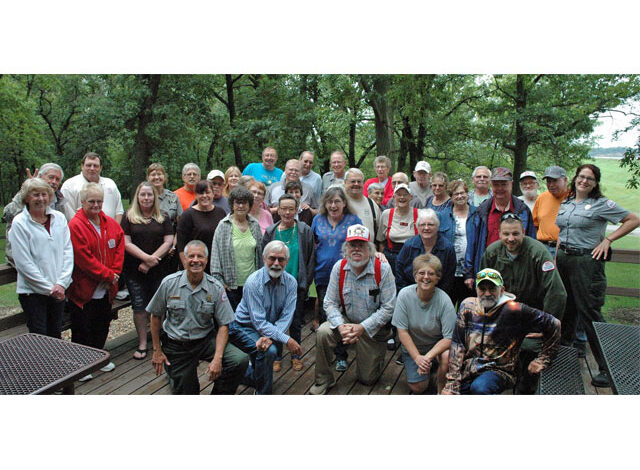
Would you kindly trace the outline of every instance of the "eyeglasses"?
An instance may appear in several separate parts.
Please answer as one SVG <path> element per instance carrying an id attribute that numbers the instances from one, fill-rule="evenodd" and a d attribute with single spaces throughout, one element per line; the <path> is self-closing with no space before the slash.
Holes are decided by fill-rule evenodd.
<path id="1" fill-rule="evenodd" d="M 502 284 L 502 280 L 500 275 L 494 272 L 488 271 L 481 271 L 477 273 L 476 278 L 479 281 L 487 278 L 499 281 Z"/>
<path id="2" fill-rule="evenodd" d="M 596 181 L 596 179 L 588 176 L 581 175 L 577 175 L 576 178 L 576 180 L 582 180 L 587 181 L 592 183 Z"/>
<path id="3" fill-rule="evenodd" d="M 285 257 L 282 257 L 268 256 L 267 259 L 269 262 L 273 263 L 277 260 L 279 263 L 283 263 L 286 259 Z"/>
<path id="4" fill-rule="evenodd" d="M 500 220 L 501 222 L 506 220 L 511 219 L 519 221 L 521 221 L 520 217 L 516 214 L 511 212 L 508 212 L 502 215 Z"/>

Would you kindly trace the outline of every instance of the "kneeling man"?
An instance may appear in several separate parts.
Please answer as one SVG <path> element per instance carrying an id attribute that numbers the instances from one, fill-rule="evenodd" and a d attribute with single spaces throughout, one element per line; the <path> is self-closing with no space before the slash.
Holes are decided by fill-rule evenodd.
<path id="1" fill-rule="evenodd" d="M 215 381 L 210 394 L 234 394 L 248 365 L 248 356 L 232 345 L 228 344 L 229 324 L 233 319 L 233 312 L 223 286 L 204 271 L 209 256 L 206 244 L 194 239 L 185 246 L 184 252 L 186 259 L 185 270 L 166 276 L 145 310 L 151 314 L 151 331 L 153 343 L 152 364 L 158 376 L 165 367 L 174 394 L 199 394 L 200 390 L 197 369 L 200 360 L 211 361 L 208 370 L 210 380 Z"/>
<path id="2" fill-rule="evenodd" d="M 516 364 L 522 343 L 528 333 L 542 333 L 542 344 L 541 351 L 528 365 L 529 374 L 537 374 L 550 364 L 557 351 L 560 338 L 560 321 L 549 314 L 515 301 L 515 296 L 505 292 L 504 284 L 501 273 L 487 267 L 476 274 L 476 291 L 478 296 L 465 299 L 461 304 L 454 329 L 449 355 L 449 370 L 447 374 L 447 382 L 441 394 L 500 394 L 505 388 L 515 386 Z"/>
<path id="3" fill-rule="evenodd" d="M 257 395 L 272 394 L 273 376 L 273 364 L 278 353 L 275 342 L 279 342 L 287 346 L 292 356 L 300 357 L 302 353 L 299 343 L 286 334 L 294 315 L 297 297 L 297 282 L 293 276 L 285 271 L 290 255 L 288 247 L 283 241 L 275 240 L 268 243 L 263 250 L 263 267 L 249 276 L 244 286 L 242 299 L 236 310 L 235 319 L 230 326 L 230 339 L 233 344 L 250 355 L 252 364 L 246 371 L 245 383 L 255 387 Z"/>
<path id="4" fill-rule="evenodd" d="M 365 385 L 374 384 L 382 372 L 387 341 L 390 335 L 390 321 L 394 310 L 396 290 L 394 277 L 389 264 L 380 262 L 375 256 L 376 251 L 375 246 L 370 240 L 369 230 L 362 224 L 351 225 L 347 230 L 346 240 L 342 248 L 344 259 L 339 261 L 333 266 L 324 302 L 327 319 L 316 332 L 316 356 L 315 383 L 310 390 L 309 394 L 324 394 L 336 383 L 331 367 L 334 357 L 333 350 L 341 338 L 344 345 L 356 345 L 356 372 L 358 380 Z"/>

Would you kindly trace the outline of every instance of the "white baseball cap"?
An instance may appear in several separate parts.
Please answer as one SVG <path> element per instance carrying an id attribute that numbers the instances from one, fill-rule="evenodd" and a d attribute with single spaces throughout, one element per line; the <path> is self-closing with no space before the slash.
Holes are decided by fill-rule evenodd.
<path id="1" fill-rule="evenodd" d="M 347 243 L 349 241 L 359 240 L 369 242 L 370 240 L 370 233 L 367 227 L 363 225 L 359 224 L 348 226 L 346 238 Z"/>
<path id="2" fill-rule="evenodd" d="M 531 177 L 537 180 L 538 179 L 534 171 L 525 171 L 520 174 L 519 180 L 521 180 L 527 177 Z"/>
<path id="3" fill-rule="evenodd" d="M 220 170 L 214 169 L 215 170 L 211 170 L 207 176 L 208 181 L 209 180 L 212 180 L 217 177 L 223 178 L 221 179 L 224 181 L 225 181 L 224 172 L 223 174 Z"/>
<path id="4" fill-rule="evenodd" d="M 416 164 L 414 171 L 425 171 L 425 172 L 430 174 L 431 172 L 431 167 L 429 163 L 425 161 L 418 161 Z"/>

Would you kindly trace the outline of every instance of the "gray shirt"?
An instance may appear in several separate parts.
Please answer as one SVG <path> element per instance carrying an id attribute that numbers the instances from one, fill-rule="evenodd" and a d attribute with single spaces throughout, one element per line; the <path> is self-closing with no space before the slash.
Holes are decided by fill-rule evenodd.
<path id="1" fill-rule="evenodd" d="M 337 178 L 334 173 L 332 171 L 325 173 L 322 177 L 322 188 L 323 192 L 325 191 L 331 186 L 335 184 L 344 184 L 344 177 L 342 178 Z"/>
<path id="2" fill-rule="evenodd" d="M 213 330 L 220 326 L 229 324 L 234 318 L 234 314 L 227 297 L 223 286 L 211 276 L 205 273 L 201 283 L 193 289 L 187 278 L 186 271 L 181 271 L 165 277 L 155 294 L 147 306 L 146 311 L 157 317 L 165 317 L 163 324 L 163 329 L 172 340 L 192 340 L 204 338 Z"/>
<path id="3" fill-rule="evenodd" d="M 175 231 L 177 224 L 177 218 L 182 215 L 183 209 L 178 197 L 175 193 L 165 188 L 162 193 L 158 197 L 160 210 L 166 213 L 171 221 L 172 225 Z"/>
<path id="4" fill-rule="evenodd" d="M 432 190 L 429 184 L 424 188 L 419 185 L 417 181 L 413 181 L 408 184 L 413 198 L 413 199 L 417 199 L 412 207 L 423 208 L 426 204 L 426 199 L 432 195 Z"/>
<path id="5" fill-rule="evenodd" d="M 560 243 L 572 248 L 586 249 L 590 250 L 594 248 L 604 239 L 606 227 L 608 223 L 616 224 L 628 215 L 629 211 L 621 207 L 611 200 L 605 197 L 601 197 L 597 199 L 587 198 L 579 202 L 573 197 L 561 203 L 556 220 L 556 225 L 560 228 L 559 237 Z"/>
<path id="6" fill-rule="evenodd" d="M 277 206 L 279 198 L 285 193 L 284 187 L 286 183 L 283 181 L 272 184 L 268 189 L 265 198 L 265 203 L 270 207 Z M 302 194 L 300 204 L 305 203 L 305 202 L 315 209 L 318 207 L 318 202 L 315 196 L 315 193 L 312 187 L 302 181 Z"/>
<path id="7" fill-rule="evenodd" d="M 419 299 L 415 284 L 403 288 L 398 295 L 392 319 L 392 325 L 407 331 L 420 353 L 425 355 L 440 339 L 451 339 L 456 320 L 455 309 L 448 295 L 436 286 L 433 298 L 426 304 Z M 406 349 L 403 344 L 402 348 L 406 353 Z"/>

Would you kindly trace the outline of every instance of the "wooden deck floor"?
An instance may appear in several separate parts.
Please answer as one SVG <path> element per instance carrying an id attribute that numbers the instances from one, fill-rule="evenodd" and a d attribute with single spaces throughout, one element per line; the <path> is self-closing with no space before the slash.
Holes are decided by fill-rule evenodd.
<path id="1" fill-rule="evenodd" d="M 116 367 L 112 372 L 94 372 L 94 379 L 84 383 L 76 382 L 76 394 L 103 395 L 111 394 L 131 395 L 172 394 L 166 374 L 156 376 L 151 364 L 151 354 L 144 360 L 133 360 L 133 353 L 137 346 L 137 338 L 134 330 L 107 343 L 105 347 L 111 354 Z M 393 352 L 386 351 L 384 372 L 374 385 L 365 386 L 356 381 L 353 363 L 355 355 L 351 350 L 349 354 L 349 368 L 338 376 L 336 385 L 329 391 L 329 395 L 405 395 L 410 393 L 402 366 L 395 363 L 395 359 L 400 353 L 400 348 Z M 315 361 L 315 333 L 310 332 L 310 323 L 306 323 L 303 329 L 302 342 L 304 367 L 302 371 L 297 372 L 292 369 L 289 352 L 284 347 L 281 371 L 274 373 L 274 394 L 283 395 L 305 395 L 313 384 Z M 596 388 L 591 385 L 591 377 L 598 369 L 590 349 L 588 348 L 587 359 L 579 359 L 586 395 L 609 395 L 613 393 L 610 388 Z M 200 382 L 201 394 L 209 394 L 212 384 L 206 375 L 207 363 L 202 362 L 198 369 Z M 0 332 L 0 340 L 27 332 L 25 324 Z M 237 394 L 253 394 L 253 389 L 246 386 L 239 386 Z"/>

